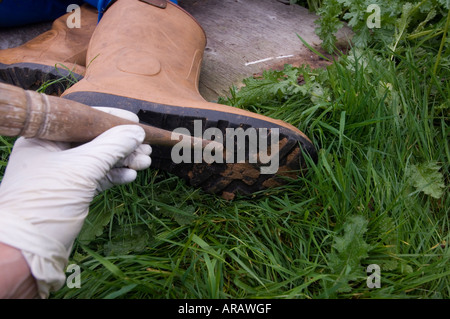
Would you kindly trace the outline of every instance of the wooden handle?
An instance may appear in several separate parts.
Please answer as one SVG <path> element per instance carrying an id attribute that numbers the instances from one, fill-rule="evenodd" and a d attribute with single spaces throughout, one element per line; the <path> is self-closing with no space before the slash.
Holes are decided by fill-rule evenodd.
<path id="1" fill-rule="evenodd" d="M 95 109 L 89 106 L 70 100 L 22 89 L 11 85 L 0 83 L 0 135 L 31 137 L 63 142 L 74 142 L 81 143 L 88 142 L 107 130 L 115 126 L 129 124 L 140 125 L 146 132 L 145 144 L 156 145 L 172 146 L 182 141 L 189 141 L 190 146 L 199 143 L 204 147 L 211 142 L 197 138 L 177 135 L 180 139 L 172 139 L 172 132 L 158 128 L 133 122 Z"/>

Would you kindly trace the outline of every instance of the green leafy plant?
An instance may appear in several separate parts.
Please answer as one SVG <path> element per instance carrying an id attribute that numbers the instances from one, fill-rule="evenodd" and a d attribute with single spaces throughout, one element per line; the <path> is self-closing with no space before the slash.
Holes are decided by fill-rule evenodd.
<path id="1" fill-rule="evenodd" d="M 323 41 L 322 45 L 330 54 L 335 50 L 336 36 L 337 31 L 343 27 L 345 21 L 354 32 L 352 44 L 357 47 L 364 47 L 382 44 L 395 51 L 403 41 L 407 40 L 427 38 L 429 40 L 447 32 L 448 28 L 446 21 L 450 7 L 449 1 L 443 0 L 425 0 L 415 3 L 405 0 L 399 1 L 377 0 L 324 0 L 316 11 L 320 18 L 315 22 L 319 25 L 316 32 Z M 374 14 L 379 15 L 380 24 L 379 28 L 369 27 L 366 22 L 371 19 Z M 442 44 L 447 47 L 444 36 Z M 378 11 L 373 10 L 375 5 Z"/>
<path id="2" fill-rule="evenodd" d="M 337 286 L 337 292 L 346 292 L 351 291 L 350 281 L 354 281 L 365 277 L 364 267 L 361 264 L 363 260 L 367 258 L 372 247 L 366 242 L 364 237 L 367 231 L 368 220 L 361 216 L 352 216 L 345 222 L 342 236 L 335 236 L 332 246 L 332 251 L 328 255 L 328 263 L 331 269 L 332 273 L 336 274 L 337 278 L 333 285 Z"/>
<path id="3" fill-rule="evenodd" d="M 412 185 L 418 190 L 437 199 L 441 198 L 443 194 L 445 188 L 444 177 L 440 171 L 441 167 L 435 162 L 430 162 L 417 165 L 412 165 L 407 172 L 407 175 Z"/>

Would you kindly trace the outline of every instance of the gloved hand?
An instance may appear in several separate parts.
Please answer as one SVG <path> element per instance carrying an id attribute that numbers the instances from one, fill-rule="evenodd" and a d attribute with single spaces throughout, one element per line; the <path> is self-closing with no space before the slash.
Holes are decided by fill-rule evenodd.
<path id="1" fill-rule="evenodd" d="M 136 125 L 125 125 L 112 128 L 88 143 L 72 148 L 69 143 L 53 142 L 36 139 L 19 138 L 14 145 L 4 177 L 0 185 L 0 242 L 21 250 L 37 283 L 40 297 L 47 298 L 50 291 L 58 290 L 65 282 L 65 269 L 74 240 L 79 233 L 89 209 L 89 205 L 97 193 L 116 184 L 121 184 L 134 181 L 138 171 L 150 167 L 151 146 L 142 144 L 145 135 L 144 130 Z M 119 109 L 99 108 L 115 115 L 138 121 L 137 116 L 133 113 Z"/>

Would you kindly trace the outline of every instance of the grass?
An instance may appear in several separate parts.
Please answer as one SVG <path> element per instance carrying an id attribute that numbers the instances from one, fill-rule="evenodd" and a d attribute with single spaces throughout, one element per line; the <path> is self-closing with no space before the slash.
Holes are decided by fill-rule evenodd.
<path id="1" fill-rule="evenodd" d="M 241 90 L 232 89 L 228 98 L 222 98 L 220 102 L 284 120 L 296 126 L 309 136 L 319 151 L 319 163 L 308 162 L 309 172 L 281 187 L 228 201 L 192 188 L 174 176 L 152 169 L 140 173 L 135 183 L 113 188 L 94 198 L 86 224 L 75 243 L 70 262 L 81 266 L 81 289 L 63 288 L 50 297 L 57 298 L 294 298 L 310 299 L 331 298 L 450 298 L 449 198 L 448 194 L 450 153 L 448 144 L 450 79 L 448 54 L 439 56 L 439 68 L 435 69 L 437 53 L 416 47 L 407 47 L 400 52 L 380 52 L 374 49 L 352 51 L 323 70 L 286 66 L 284 71 L 267 71 L 261 79 L 249 79 Z M 367 287 L 367 266 L 377 264 L 381 271 L 381 288 Z M 1 138 L 2 170 L 6 164 L 12 141 Z"/>
<path id="2" fill-rule="evenodd" d="M 422 56 L 412 47 L 391 61 L 390 55 L 370 50 L 343 57 L 325 70 L 286 67 L 284 72 L 267 72 L 264 79 L 249 79 L 243 89 L 234 91 L 221 102 L 286 120 L 308 134 L 319 150 L 319 163 L 309 162 L 309 172 L 285 186 L 229 202 L 187 186 L 176 177 L 151 169 L 141 173 L 135 183 L 110 190 L 94 199 L 87 223 L 75 245 L 71 262 L 82 266 L 82 285 L 80 289 L 62 288 L 52 298 L 450 298 L 450 275 L 448 169 L 450 155 L 448 144 L 448 97 L 450 93 L 448 65 L 441 68 L 440 78 L 433 73 L 435 60 L 432 55 Z M 371 264 L 379 265 L 381 270 L 381 288 L 368 288 L 366 267 Z M 427 172 L 424 185 L 416 182 L 411 171 Z M 284 83 L 272 91 L 270 82 L 275 78 Z M 301 86 L 292 79 L 301 79 Z"/>

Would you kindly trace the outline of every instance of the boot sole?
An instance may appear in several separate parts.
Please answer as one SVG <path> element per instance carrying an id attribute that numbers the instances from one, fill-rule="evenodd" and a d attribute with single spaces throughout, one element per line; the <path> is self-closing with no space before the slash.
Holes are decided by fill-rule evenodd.
<path id="1" fill-rule="evenodd" d="M 258 163 L 249 163 L 247 153 L 245 163 L 230 164 L 226 163 L 184 163 L 176 164 L 172 161 L 171 154 L 172 147 L 152 146 L 152 167 L 164 170 L 183 178 L 192 186 L 201 188 L 208 193 L 218 194 L 227 199 L 232 199 L 237 193 L 246 195 L 285 184 L 288 178 L 296 178 L 306 167 L 304 155 L 308 156 L 317 163 L 317 153 L 312 143 L 303 136 L 287 128 L 261 119 L 214 110 L 209 110 L 165 105 L 97 92 L 74 92 L 63 97 L 91 106 L 100 106 L 119 107 L 134 112 L 139 118 L 142 123 L 172 131 L 178 128 L 186 128 L 193 136 L 195 120 L 202 120 L 202 134 L 208 128 L 219 128 L 224 134 L 227 128 L 271 128 L 279 128 L 279 169 L 277 174 L 261 174 L 260 169 L 262 165 Z"/>
<path id="2" fill-rule="evenodd" d="M 14 85 L 27 90 L 38 90 L 45 84 L 46 86 L 42 93 L 45 93 L 49 95 L 61 95 L 65 90 L 76 82 L 82 79 L 82 76 L 76 73 L 70 72 L 62 67 L 57 69 L 55 66 L 50 66 L 32 63 L 27 63 L 5 64 L 0 63 L 0 82 Z"/>

